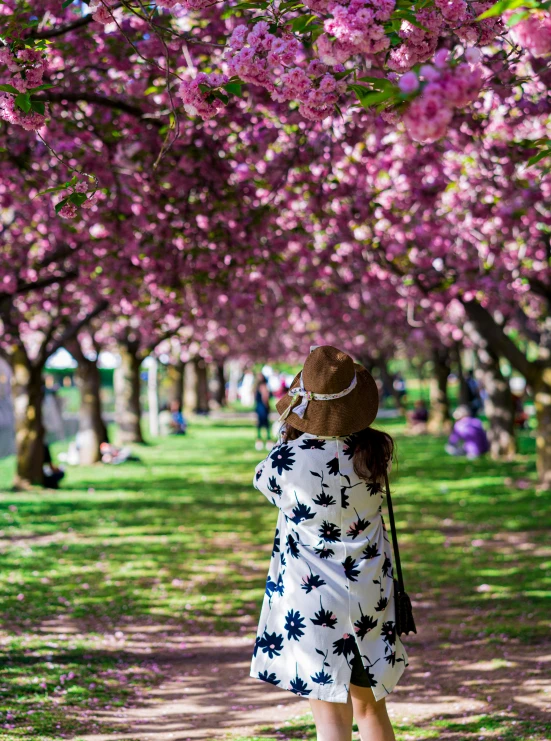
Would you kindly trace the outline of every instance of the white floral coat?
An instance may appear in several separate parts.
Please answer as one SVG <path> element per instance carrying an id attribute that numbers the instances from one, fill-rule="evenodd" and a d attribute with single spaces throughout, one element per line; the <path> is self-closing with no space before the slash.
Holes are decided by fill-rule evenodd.
<path id="1" fill-rule="evenodd" d="M 254 484 L 280 510 L 251 667 L 252 676 L 302 696 L 333 702 L 347 702 L 355 640 L 377 701 L 391 692 L 408 663 L 406 651 L 396 633 L 391 551 L 381 513 L 383 490 L 380 482 L 360 480 L 353 471 L 354 438 L 322 438 L 304 433 L 300 438 L 286 444 L 280 443 L 256 468 Z"/>

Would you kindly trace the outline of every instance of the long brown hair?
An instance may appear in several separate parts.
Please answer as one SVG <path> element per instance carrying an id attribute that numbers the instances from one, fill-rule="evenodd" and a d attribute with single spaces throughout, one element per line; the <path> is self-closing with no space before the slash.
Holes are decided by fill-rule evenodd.
<path id="1" fill-rule="evenodd" d="M 353 461 L 354 471 L 358 477 L 366 480 L 379 479 L 383 478 L 389 462 L 393 459 L 395 450 L 393 438 L 387 433 L 368 427 L 350 437 L 354 440 L 354 448 Z M 299 438 L 304 433 L 286 423 L 282 436 L 285 443 Z"/>

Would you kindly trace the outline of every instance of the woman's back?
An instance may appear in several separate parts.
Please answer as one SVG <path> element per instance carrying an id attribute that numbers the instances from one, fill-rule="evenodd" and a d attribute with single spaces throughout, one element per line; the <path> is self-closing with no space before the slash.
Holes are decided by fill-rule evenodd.
<path id="1" fill-rule="evenodd" d="M 354 472 L 354 453 L 359 437 L 325 438 L 306 433 L 294 440 L 277 445 L 266 460 L 258 465 L 255 474 L 255 486 L 280 509 L 252 669 L 253 675 L 271 682 L 269 676 L 293 686 L 295 674 L 300 680 L 301 694 L 336 702 L 346 702 L 350 674 L 351 658 L 357 647 L 369 670 L 374 693 L 377 698 L 385 696 L 403 671 L 408 658 L 395 631 L 391 551 L 381 514 L 383 491 L 380 481 L 361 478 Z"/>

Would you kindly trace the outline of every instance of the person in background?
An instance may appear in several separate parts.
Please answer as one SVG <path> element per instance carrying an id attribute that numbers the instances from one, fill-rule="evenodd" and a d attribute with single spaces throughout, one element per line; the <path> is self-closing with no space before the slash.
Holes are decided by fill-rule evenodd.
<path id="1" fill-rule="evenodd" d="M 473 370 L 469 370 L 466 377 L 467 397 L 467 403 L 471 411 L 472 417 L 476 417 L 478 413 L 483 407 L 483 402 L 481 396 L 479 385 L 476 379 L 475 379 Z"/>
<path id="2" fill-rule="evenodd" d="M 409 430 L 411 434 L 425 434 L 427 431 L 427 426 L 429 414 L 426 403 L 423 399 L 418 399 L 414 405 L 414 409 L 410 412 L 408 416 Z"/>
<path id="3" fill-rule="evenodd" d="M 170 403 L 170 409 L 172 417 L 172 421 L 171 430 L 172 434 L 180 434 L 178 435 L 186 434 L 187 428 L 187 422 L 183 414 L 181 401 L 174 399 Z"/>
<path id="4" fill-rule="evenodd" d="M 456 409 L 453 416 L 456 421 L 451 432 L 446 449 L 449 454 L 457 456 L 464 455 L 470 459 L 478 458 L 489 451 L 489 442 L 485 431 L 480 420 L 472 415 L 472 413 L 468 406 L 462 405 Z"/>
<path id="5" fill-rule="evenodd" d="M 271 444 L 270 437 L 271 433 L 269 420 L 270 408 L 270 399 L 272 395 L 269 389 L 266 377 L 262 373 L 258 373 L 255 394 L 255 410 L 257 417 L 257 440 L 255 446 L 257 450 L 261 450 L 264 446 L 262 438 L 262 430 L 266 429 L 266 449 L 271 449 Z"/>
<path id="6" fill-rule="evenodd" d="M 49 447 L 45 442 L 44 446 L 43 459 L 44 487 L 52 489 L 59 489 L 59 483 L 65 475 L 64 470 L 54 464 L 50 452 Z"/>

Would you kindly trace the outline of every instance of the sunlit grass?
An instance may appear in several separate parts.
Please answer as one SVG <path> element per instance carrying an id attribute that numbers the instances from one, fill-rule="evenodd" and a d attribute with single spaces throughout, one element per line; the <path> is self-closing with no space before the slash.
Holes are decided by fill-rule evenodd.
<path id="1" fill-rule="evenodd" d="M 238 422 L 215 423 L 197 421 L 186 438 L 172 438 L 136 449 L 141 460 L 118 467 L 99 466 L 70 469 L 60 491 L 13 493 L 9 489 L 14 460 L 0 461 L 0 545 L 3 567 L 0 573 L 0 662 L 0 740 L 48 741 L 106 728 L 96 720 L 101 709 L 139 705 L 141 693 L 161 679 L 153 663 L 117 645 L 116 632 L 162 625 L 167 634 L 237 632 L 244 616 L 257 616 L 262 598 L 276 512 L 251 486 L 252 472 L 260 454 L 253 449 L 254 430 Z M 398 434 L 399 461 L 394 479 L 395 500 L 409 593 L 419 602 L 440 604 L 453 630 L 491 642 L 505 636 L 531 644 L 547 635 L 551 584 L 548 533 L 551 519 L 549 499 L 530 484 L 524 490 L 505 485 L 505 479 L 535 481 L 533 440 L 525 435 L 521 441 L 521 456 L 506 465 L 486 460 L 470 462 L 445 456 L 443 439 L 405 437 L 399 421 L 384 426 Z M 545 738 L 540 732 L 516 725 L 516 735 L 507 735 L 513 720 L 496 718 L 495 738 Z M 436 724 L 419 732 L 412 728 L 398 729 L 400 739 L 438 737 Z M 313 738 L 310 722 L 286 730 L 288 738 Z M 485 735 L 475 728 L 462 730 L 465 740 Z"/>

